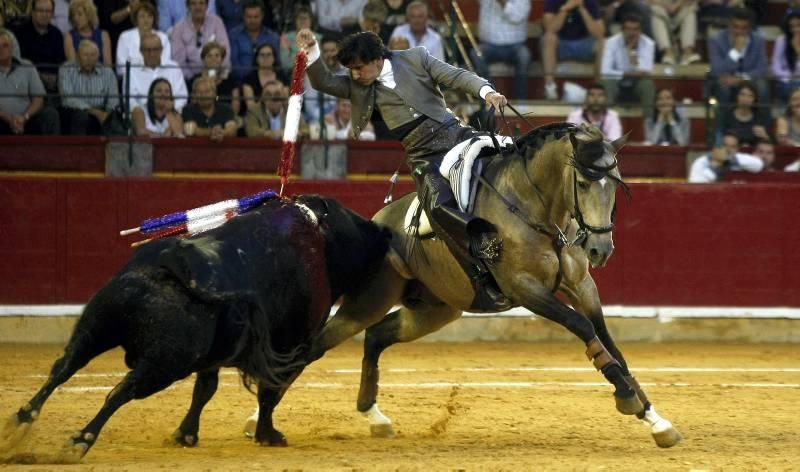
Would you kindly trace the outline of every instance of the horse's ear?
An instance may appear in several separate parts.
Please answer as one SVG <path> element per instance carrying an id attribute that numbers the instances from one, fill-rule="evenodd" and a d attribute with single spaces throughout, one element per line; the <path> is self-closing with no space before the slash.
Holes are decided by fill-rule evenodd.
<path id="1" fill-rule="evenodd" d="M 628 131 L 626 134 L 615 140 L 611 142 L 611 145 L 616 153 L 627 143 L 629 135 L 630 135 L 631 131 Z"/>

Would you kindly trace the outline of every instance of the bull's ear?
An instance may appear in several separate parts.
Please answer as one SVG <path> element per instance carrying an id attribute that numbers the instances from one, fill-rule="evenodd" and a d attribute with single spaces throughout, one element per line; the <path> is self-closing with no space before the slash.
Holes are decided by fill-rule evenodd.
<path id="1" fill-rule="evenodd" d="M 611 145 L 616 153 L 627 143 L 629 135 L 630 135 L 631 131 L 628 131 L 626 134 L 615 140 L 611 142 Z"/>

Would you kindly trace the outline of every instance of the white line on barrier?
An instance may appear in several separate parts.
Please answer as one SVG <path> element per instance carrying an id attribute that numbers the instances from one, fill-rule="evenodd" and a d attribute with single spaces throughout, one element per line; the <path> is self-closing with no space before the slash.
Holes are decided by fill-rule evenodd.
<path id="1" fill-rule="evenodd" d="M 381 387 L 387 389 L 445 389 L 457 387 L 462 388 L 484 389 L 519 388 L 543 388 L 610 389 L 611 385 L 604 382 L 423 382 L 421 383 L 382 383 Z M 702 383 L 698 384 L 684 383 L 653 383 L 643 382 L 641 386 L 651 388 L 706 388 L 710 387 L 719 388 L 767 389 L 778 388 L 800 389 L 800 383 L 771 383 L 761 382 L 751 383 L 747 382 L 739 383 Z M 292 389 L 357 389 L 359 384 L 329 383 L 312 383 L 294 384 Z M 105 392 L 112 390 L 113 386 L 77 386 L 75 387 L 58 387 L 58 391 L 65 393 Z M 241 387 L 236 383 L 220 383 L 224 387 Z M 0 391 L 11 389 L 0 387 Z M 183 386 L 188 390 L 190 385 Z M 177 386 L 173 386 L 168 389 L 173 389 Z"/>
<path id="2" fill-rule="evenodd" d="M 517 367 L 497 368 L 493 367 L 485 368 L 478 367 L 472 368 L 467 367 L 461 368 L 423 368 L 419 369 L 413 368 L 395 368 L 381 369 L 387 373 L 421 373 L 444 372 L 595 372 L 595 368 L 589 367 Z M 736 368 L 714 367 L 645 367 L 632 369 L 634 374 L 641 372 L 662 373 L 800 373 L 800 368 Z M 126 372 L 110 372 L 105 373 L 76 374 L 72 378 L 89 378 L 120 377 L 124 376 Z M 327 374 L 361 374 L 361 369 L 327 369 L 320 372 Z M 221 370 L 220 375 L 239 375 L 238 371 L 230 369 Z M 42 374 L 31 374 L 25 376 L 31 378 L 46 378 L 49 376 Z"/>

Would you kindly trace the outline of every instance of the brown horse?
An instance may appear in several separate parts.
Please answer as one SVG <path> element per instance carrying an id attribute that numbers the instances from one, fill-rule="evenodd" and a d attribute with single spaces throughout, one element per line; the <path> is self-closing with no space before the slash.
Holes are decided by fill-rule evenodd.
<path id="1" fill-rule="evenodd" d="M 656 443 L 662 447 L 671 447 L 682 439 L 669 421 L 658 416 L 642 389 L 629 371 L 623 355 L 615 345 L 606 327 L 596 286 L 588 268 L 605 265 L 613 250 L 612 232 L 616 190 L 619 186 L 628 192 L 617 167 L 616 155 L 625 138 L 610 143 L 595 129 L 560 123 L 539 128 L 518 139 L 512 151 L 487 163 L 476 198 L 473 213 L 493 222 L 502 240 L 501 256 L 488 267 L 497 285 L 513 306 L 521 306 L 568 329 L 586 344 L 588 358 L 613 386 L 617 409 L 623 414 L 636 416 L 649 424 Z M 385 207 L 373 219 L 393 232 L 393 248 L 382 269 L 357 295 L 346 297 L 338 311 L 315 340 L 311 355 L 315 358 L 367 327 L 361 381 L 357 407 L 370 421 L 372 434 L 378 436 L 393 436 L 391 421 L 380 412 L 377 405 L 379 355 L 394 343 L 413 341 L 459 318 L 464 310 L 472 309 L 475 296 L 472 284 L 443 242 L 436 238 L 421 239 L 406 229 L 405 216 L 416 195 L 411 194 Z M 568 297 L 574 309 L 557 300 L 554 291 L 560 291 Z M 385 315 L 394 305 L 401 307 Z"/>

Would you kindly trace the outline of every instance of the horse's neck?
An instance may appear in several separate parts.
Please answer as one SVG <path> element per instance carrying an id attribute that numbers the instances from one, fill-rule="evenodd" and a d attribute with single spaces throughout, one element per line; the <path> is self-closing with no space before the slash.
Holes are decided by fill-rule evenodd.
<path id="1" fill-rule="evenodd" d="M 529 162 L 525 158 L 511 157 L 499 161 L 494 171 L 493 180 L 498 191 L 523 211 L 533 220 L 539 223 L 544 223 L 548 226 L 557 225 L 563 229 L 569 217 L 566 187 L 565 168 L 563 163 L 559 161 L 557 156 L 547 156 L 541 155 L 533 158 L 533 162 Z"/>

